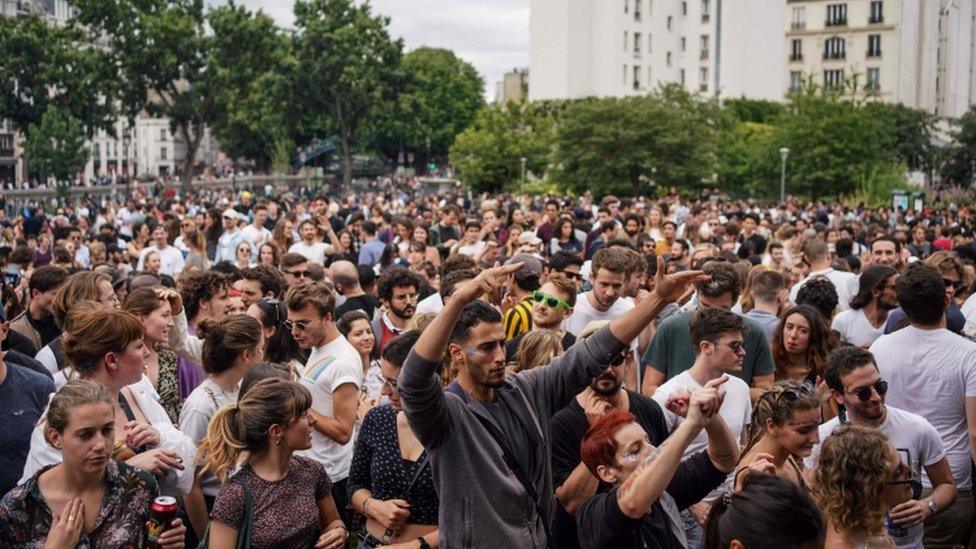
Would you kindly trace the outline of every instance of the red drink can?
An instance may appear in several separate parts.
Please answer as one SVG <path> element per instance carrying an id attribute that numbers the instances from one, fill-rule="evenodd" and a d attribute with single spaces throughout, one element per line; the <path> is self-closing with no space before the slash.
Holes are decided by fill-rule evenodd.
<path id="1" fill-rule="evenodd" d="M 161 496 L 156 498 L 151 505 L 146 538 L 146 547 L 149 549 L 156 549 L 161 547 L 159 540 L 163 533 L 170 528 L 173 521 L 178 515 L 178 506 L 177 501 L 174 497 L 166 496 Z"/>

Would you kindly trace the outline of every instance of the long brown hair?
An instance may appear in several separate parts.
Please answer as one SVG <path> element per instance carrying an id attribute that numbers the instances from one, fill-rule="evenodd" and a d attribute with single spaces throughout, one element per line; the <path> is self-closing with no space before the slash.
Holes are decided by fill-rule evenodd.
<path id="1" fill-rule="evenodd" d="M 122 310 L 79 309 L 69 312 L 68 321 L 71 329 L 63 335 L 62 350 L 72 367 L 83 377 L 91 375 L 108 352 L 122 353 L 130 343 L 143 338 L 144 330 L 142 323 L 132 314 Z"/>
<path id="2" fill-rule="evenodd" d="M 105 274 L 89 271 L 82 271 L 70 275 L 58 290 L 52 302 L 51 311 L 58 326 L 64 328 L 64 323 L 67 316 L 77 303 L 84 300 L 99 301 L 101 296 L 99 284 L 102 280 L 111 283 L 111 278 Z"/>
<path id="3" fill-rule="evenodd" d="M 845 533 L 863 533 L 877 536 L 883 532 L 885 509 L 884 493 L 889 474 L 890 443 L 885 435 L 876 429 L 846 424 L 834 431 L 823 443 L 814 476 L 814 497 L 824 514 L 838 531 Z"/>
<path id="4" fill-rule="evenodd" d="M 781 319 L 771 341 L 771 349 L 774 360 L 776 381 L 787 379 L 788 369 L 791 362 L 789 353 L 785 350 L 785 339 L 784 335 L 786 322 L 791 315 L 798 314 L 805 318 L 810 327 L 810 335 L 807 349 L 804 356 L 804 363 L 817 375 L 822 375 L 827 356 L 835 348 L 839 347 L 839 342 L 827 325 L 821 313 L 815 308 L 809 305 L 798 305 L 788 310 L 781 315 Z"/>

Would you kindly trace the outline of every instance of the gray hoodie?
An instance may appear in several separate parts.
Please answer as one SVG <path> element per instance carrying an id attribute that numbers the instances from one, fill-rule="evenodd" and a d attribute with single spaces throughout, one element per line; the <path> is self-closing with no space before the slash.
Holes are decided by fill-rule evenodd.
<path id="1" fill-rule="evenodd" d="M 483 404 L 474 398 L 463 399 L 457 395 L 443 390 L 435 373 L 441 363 L 428 362 L 412 351 L 404 363 L 399 380 L 399 391 L 402 407 L 413 430 L 430 455 L 433 475 L 440 501 L 439 509 L 440 547 L 445 549 L 464 548 L 546 548 L 547 544 L 545 530 L 526 491 L 503 459 L 500 447 L 475 414 L 498 425 Z M 505 379 L 528 403 L 529 416 L 517 415 L 543 452 L 542 462 L 533 479 L 547 523 L 551 525 L 555 502 L 552 485 L 550 424 L 551 416 L 566 405 L 612 362 L 627 346 L 612 335 L 607 326 L 578 343 L 548 365 L 516 374 L 506 373 Z"/>

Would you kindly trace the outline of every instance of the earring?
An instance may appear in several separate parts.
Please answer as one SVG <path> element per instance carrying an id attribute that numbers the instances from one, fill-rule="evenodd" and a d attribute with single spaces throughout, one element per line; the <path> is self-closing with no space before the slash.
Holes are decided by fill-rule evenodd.
<path id="1" fill-rule="evenodd" d="M 275 445 L 277 446 L 281 446 L 282 442 L 283 444 L 283 440 L 282 438 L 278 438 L 277 440 L 276 438 Z"/>

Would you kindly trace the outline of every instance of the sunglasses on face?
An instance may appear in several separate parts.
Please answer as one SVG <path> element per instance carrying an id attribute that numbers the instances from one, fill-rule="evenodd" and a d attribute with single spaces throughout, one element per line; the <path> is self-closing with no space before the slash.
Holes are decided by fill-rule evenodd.
<path id="1" fill-rule="evenodd" d="M 562 274 L 568 278 L 572 280 L 580 280 L 583 276 L 579 273 L 567 271 L 558 271 Z"/>
<path id="2" fill-rule="evenodd" d="M 536 290 L 533 295 L 534 302 L 539 303 L 544 303 L 549 309 L 568 309 L 572 307 L 567 302 L 563 300 L 540 291 Z"/>
<path id="3" fill-rule="evenodd" d="M 397 387 L 397 383 L 387 378 L 378 372 L 376 375 L 376 379 L 380 382 L 392 392 L 397 392 L 398 388 Z"/>
<path id="4" fill-rule="evenodd" d="M 947 289 L 951 288 L 955 291 L 959 291 L 962 287 L 964 283 L 961 281 L 954 281 L 949 279 L 943 278 L 943 283 Z"/>
<path id="5" fill-rule="evenodd" d="M 716 345 L 722 345 L 726 346 L 735 353 L 744 352 L 744 340 L 737 340 L 730 342 L 712 342 Z"/>
<path id="6" fill-rule="evenodd" d="M 300 331 L 306 330 L 311 321 L 305 320 L 297 321 L 285 320 L 282 324 L 284 328 L 290 331 L 294 330 L 296 328 Z"/>
<path id="7" fill-rule="evenodd" d="M 888 385 L 887 381 L 880 379 L 872 385 L 867 386 L 848 393 L 854 395 L 862 402 L 868 401 L 872 395 L 872 387 L 879 396 L 884 397 L 886 394 L 888 389 Z"/>
<path id="8" fill-rule="evenodd" d="M 307 269 L 302 271 L 285 271 L 285 273 L 297 278 L 310 278 L 311 274 Z"/>

